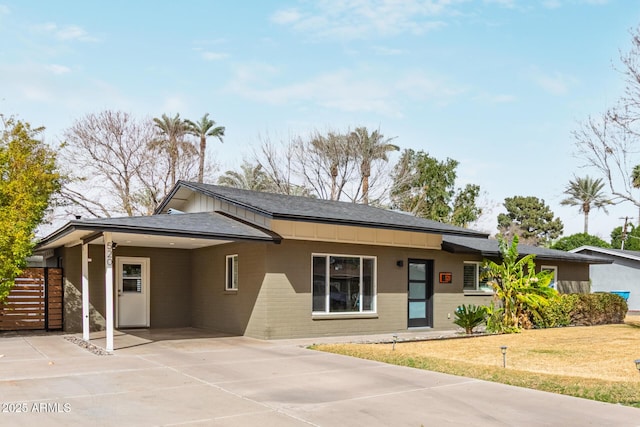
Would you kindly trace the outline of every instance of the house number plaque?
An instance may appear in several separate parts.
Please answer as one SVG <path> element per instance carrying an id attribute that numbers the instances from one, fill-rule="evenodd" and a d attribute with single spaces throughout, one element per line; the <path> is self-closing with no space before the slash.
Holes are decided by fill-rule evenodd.
<path id="1" fill-rule="evenodd" d="M 452 283 L 452 273 L 450 272 L 440 272 L 439 275 L 439 283 Z"/>

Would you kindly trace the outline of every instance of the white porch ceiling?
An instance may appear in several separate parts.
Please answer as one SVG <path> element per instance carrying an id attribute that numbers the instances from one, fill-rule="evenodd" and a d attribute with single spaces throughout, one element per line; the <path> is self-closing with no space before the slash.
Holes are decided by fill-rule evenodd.
<path id="1" fill-rule="evenodd" d="M 199 238 L 167 236 L 150 234 L 134 233 L 113 232 L 112 235 L 113 242 L 117 243 L 120 248 L 126 246 L 137 247 L 164 248 L 189 249 L 195 249 L 227 243 L 232 242 L 229 240 L 205 239 Z M 57 247 L 63 245 L 69 247 L 81 244 L 83 239 L 88 237 L 94 233 L 94 231 L 84 230 L 75 230 L 50 245 L 43 246 L 38 250 L 45 250 L 50 247 Z M 93 245 L 103 245 L 105 240 L 101 237 L 89 242 Z"/>

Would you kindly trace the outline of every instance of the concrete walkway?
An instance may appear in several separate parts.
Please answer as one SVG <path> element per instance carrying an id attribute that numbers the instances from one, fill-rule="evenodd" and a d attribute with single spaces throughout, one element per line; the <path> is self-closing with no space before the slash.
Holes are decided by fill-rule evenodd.
<path id="1" fill-rule="evenodd" d="M 41 425 L 144 426 L 148 425 L 223 426 L 458 426 L 640 426 L 640 410 L 465 378 L 401 367 L 308 350 L 301 346 L 318 340 L 261 341 L 248 338 L 217 335 L 194 329 L 175 331 L 130 331 L 116 335 L 115 355 L 98 356 L 58 335 L 0 337 L 0 425 L 23 426 Z"/>

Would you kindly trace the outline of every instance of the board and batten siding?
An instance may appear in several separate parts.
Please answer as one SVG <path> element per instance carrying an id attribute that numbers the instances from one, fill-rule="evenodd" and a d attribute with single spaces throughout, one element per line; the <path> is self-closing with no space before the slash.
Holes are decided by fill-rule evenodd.
<path id="1" fill-rule="evenodd" d="M 193 192 L 181 207 L 181 211 L 188 213 L 211 212 L 217 211 L 224 212 L 253 224 L 269 229 L 270 227 L 270 219 L 252 211 L 221 200 L 215 199 L 209 196 Z"/>

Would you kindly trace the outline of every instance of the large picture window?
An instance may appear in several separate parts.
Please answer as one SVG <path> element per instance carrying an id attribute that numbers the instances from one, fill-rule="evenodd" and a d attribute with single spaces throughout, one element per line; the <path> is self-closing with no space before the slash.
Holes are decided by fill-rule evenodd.
<path id="1" fill-rule="evenodd" d="M 320 313 L 374 312 L 376 295 L 376 257 L 337 255 L 319 255 L 313 255 L 312 267 L 313 271 L 313 313 Z"/>

